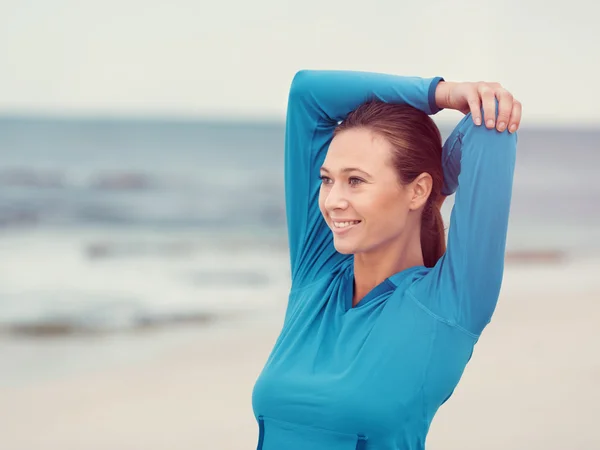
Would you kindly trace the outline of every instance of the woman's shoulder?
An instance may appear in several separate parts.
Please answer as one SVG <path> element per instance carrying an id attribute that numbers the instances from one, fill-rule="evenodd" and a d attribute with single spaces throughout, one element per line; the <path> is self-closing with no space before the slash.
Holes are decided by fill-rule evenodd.
<path id="1" fill-rule="evenodd" d="M 324 306 L 333 307 L 348 288 L 352 281 L 350 268 L 344 263 L 332 271 L 325 273 L 314 279 L 292 287 L 289 293 L 287 310 L 286 315 L 286 321 L 291 318 L 321 310 Z"/>
<path id="2" fill-rule="evenodd" d="M 352 268 L 352 260 L 347 260 L 334 267 L 329 271 L 323 273 L 318 276 L 311 279 L 303 280 L 303 282 L 291 286 L 290 295 L 316 289 L 319 286 L 328 286 L 334 283 L 344 283 L 351 282 Z"/>
<path id="3" fill-rule="evenodd" d="M 415 285 L 421 282 L 430 274 L 431 268 L 423 266 L 414 266 L 392 275 L 388 279 L 395 287 L 395 293 L 401 293 L 411 289 Z"/>
<path id="4" fill-rule="evenodd" d="M 462 307 L 461 299 L 457 297 L 456 293 L 461 291 L 456 287 L 462 283 L 472 283 L 473 280 L 453 278 L 448 279 L 444 282 L 440 280 L 439 273 L 436 267 L 423 270 L 415 273 L 413 278 L 407 287 L 404 294 L 411 300 L 430 315 L 439 321 L 453 328 L 458 329 L 475 338 L 479 335 L 468 326 L 468 317 L 465 316 L 465 308 Z"/>

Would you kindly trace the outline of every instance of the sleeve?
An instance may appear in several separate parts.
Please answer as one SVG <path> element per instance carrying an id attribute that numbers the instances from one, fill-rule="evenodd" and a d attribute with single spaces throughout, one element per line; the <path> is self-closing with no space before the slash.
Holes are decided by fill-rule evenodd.
<path id="1" fill-rule="evenodd" d="M 516 157 L 517 135 L 474 125 L 469 113 L 458 125 L 445 142 L 443 150 L 446 194 L 456 191 L 455 202 L 451 213 L 446 252 L 426 276 L 412 287 L 414 297 L 436 314 L 476 336 L 480 334 L 489 322 L 496 307 L 503 276 L 506 242 Z"/>
<path id="2" fill-rule="evenodd" d="M 320 186 L 319 171 L 324 160 L 336 126 L 352 111 L 366 101 L 375 99 L 390 103 L 406 104 L 432 115 L 439 111 L 435 103 L 435 90 L 442 77 L 425 79 L 364 72 L 342 71 L 321 71 L 303 70 L 295 75 L 290 90 L 287 110 L 284 161 L 286 214 L 291 264 L 292 289 L 314 280 L 323 274 L 334 269 L 348 259 L 348 255 L 342 255 L 336 252 L 330 231 L 321 215 L 318 204 L 318 198 Z"/>

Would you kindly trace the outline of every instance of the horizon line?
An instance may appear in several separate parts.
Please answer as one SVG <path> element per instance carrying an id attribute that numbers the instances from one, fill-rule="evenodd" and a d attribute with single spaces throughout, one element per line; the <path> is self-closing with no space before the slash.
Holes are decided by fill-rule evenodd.
<path id="1" fill-rule="evenodd" d="M 84 112 L 68 113 L 64 112 L 0 111 L 0 121 L 14 120 L 54 121 L 109 122 L 157 122 L 184 123 L 199 123 L 219 125 L 232 124 L 246 124 L 272 126 L 285 126 L 285 115 L 265 115 L 225 114 L 221 113 L 209 114 L 182 114 L 160 113 L 153 112 L 149 113 L 128 113 Z M 546 121 L 542 119 L 530 120 L 521 125 L 521 129 L 533 128 L 538 129 L 556 128 L 574 130 L 600 131 L 600 122 L 563 121 Z M 453 119 L 431 116 L 437 124 L 443 127 L 456 125 L 461 118 Z"/>

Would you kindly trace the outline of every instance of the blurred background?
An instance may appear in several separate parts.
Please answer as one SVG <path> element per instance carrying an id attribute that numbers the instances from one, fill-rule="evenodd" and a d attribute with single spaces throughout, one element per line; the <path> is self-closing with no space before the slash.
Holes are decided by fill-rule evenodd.
<path id="1" fill-rule="evenodd" d="M 282 324 L 289 283 L 283 188 L 283 138 L 287 91 L 294 73 L 302 68 L 367 70 L 461 81 L 499 81 L 524 103 L 504 284 L 496 315 L 481 339 L 454 397 L 441 408 L 430 430 L 428 449 L 600 449 L 596 423 L 600 415 L 600 306 L 600 115 L 597 82 L 600 7 L 591 0 L 541 4 L 532 0 L 496 2 L 405 2 L 382 0 L 368 3 L 307 0 L 295 3 L 267 0 L 227 2 L 110 0 L 102 1 L 47 0 L 42 2 L 0 0 L 0 448 L 8 450 L 59 449 L 255 449 L 258 433 L 251 408 L 251 390 Z M 460 113 L 444 111 L 434 117 L 445 136 L 461 118 Z M 450 198 L 443 209 L 447 220 L 453 203 Z"/>

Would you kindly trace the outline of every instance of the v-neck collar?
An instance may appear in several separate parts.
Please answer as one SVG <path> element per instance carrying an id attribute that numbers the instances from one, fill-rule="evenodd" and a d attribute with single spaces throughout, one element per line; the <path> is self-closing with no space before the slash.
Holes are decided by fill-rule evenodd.
<path id="1" fill-rule="evenodd" d="M 354 294 L 354 269 L 353 264 L 350 264 L 348 270 L 346 280 L 346 286 L 344 298 L 344 311 L 347 312 L 354 309 L 361 308 L 375 299 L 387 293 L 391 293 L 403 284 L 410 275 L 420 270 L 426 269 L 425 266 L 414 266 L 403 270 L 387 278 L 368 292 L 358 303 L 356 306 L 351 305 Z"/>

